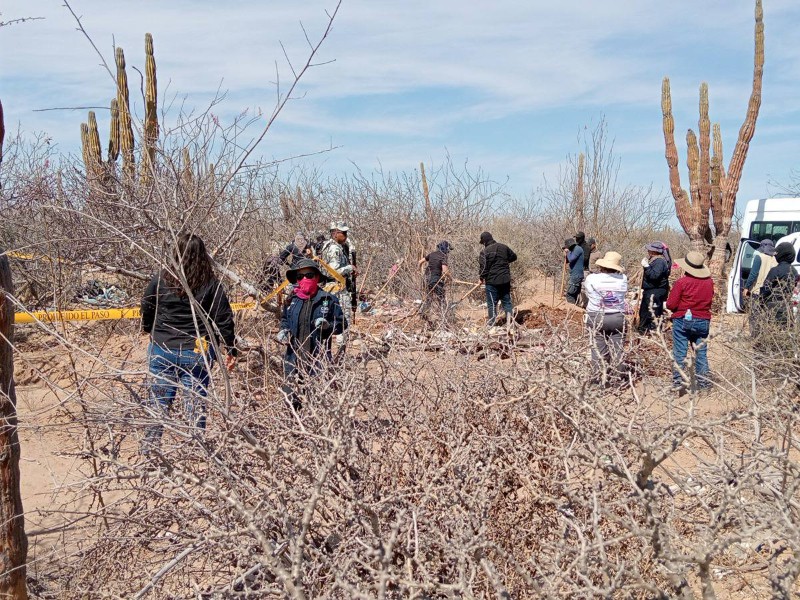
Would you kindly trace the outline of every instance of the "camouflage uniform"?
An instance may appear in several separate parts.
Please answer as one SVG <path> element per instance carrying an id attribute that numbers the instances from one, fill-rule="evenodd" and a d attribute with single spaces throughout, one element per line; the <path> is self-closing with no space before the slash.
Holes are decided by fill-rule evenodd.
<path id="1" fill-rule="evenodd" d="M 328 239 L 322 247 L 321 255 L 321 259 L 336 271 L 344 277 L 346 281 L 352 281 L 352 277 L 350 273 L 352 270 L 349 253 L 337 242 L 333 239 Z M 336 294 L 338 298 L 347 323 L 347 328 L 351 326 L 352 318 L 352 313 L 351 296 L 347 286 Z M 342 223 L 332 224 L 332 229 L 339 229 L 347 232 L 346 226 Z M 341 344 L 346 344 L 347 340 L 347 331 L 337 340 Z"/>

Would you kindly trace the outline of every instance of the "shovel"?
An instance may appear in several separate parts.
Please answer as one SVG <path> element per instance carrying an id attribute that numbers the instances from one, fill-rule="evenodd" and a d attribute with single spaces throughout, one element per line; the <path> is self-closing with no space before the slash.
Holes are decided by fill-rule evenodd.
<path id="1" fill-rule="evenodd" d="M 457 300 L 452 302 L 448 305 L 448 310 L 452 309 L 462 302 L 470 295 L 482 285 L 480 282 L 473 285 L 473 287 L 469 289 L 466 293 Z"/>

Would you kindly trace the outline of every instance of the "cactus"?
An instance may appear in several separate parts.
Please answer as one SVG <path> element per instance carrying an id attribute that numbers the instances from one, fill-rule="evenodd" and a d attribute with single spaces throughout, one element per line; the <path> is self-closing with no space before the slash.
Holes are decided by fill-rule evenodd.
<path id="1" fill-rule="evenodd" d="M 721 136 L 721 132 L 719 124 L 715 123 L 713 127 L 713 152 L 710 166 L 711 176 L 711 212 L 713 217 L 714 231 L 721 231 L 723 226 L 721 218 L 722 210 L 722 200 L 721 181 L 724 174 L 723 159 L 723 148 Z"/>
<path id="2" fill-rule="evenodd" d="M 212 162 L 208 163 L 208 167 L 207 171 L 208 175 L 209 186 L 213 193 L 216 188 L 216 183 L 215 164 Z"/>
<path id="3" fill-rule="evenodd" d="M 662 84 L 662 110 L 663 120 L 662 124 L 666 147 L 665 156 L 668 166 L 671 191 L 675 202 L 677 217 L 682 227 L 695 245 L 700 231 L 696 231 L 699 225 L 695 222 L 693 210 L 687 192 L 682 188 L 678 166 L 678 153 L 674 138 L 674 119 L 672 113 L 671 95 L 669 78 L 665 77 Z"/>
<path id="4" fill-rule="evenodd" d="M 153 47 L 153 41 L 151 33 L 145 33 L 145 109 L 144 132 L 144 149 L 142 167 L 143 176 L 146 177 L 155 164 L 156 145 L 158 137 L 157 92 L 156 66 Z"/>
<path id="5" fill-rule="evenodd" d="M 81 135 L 81 141 L 82 155 L 87 178 L 90 178 L 91 166 L 91 160 L 89 150 L 89 131 L 87 123 L 81 123 L 80 127 Z"/>
<path id="6" fill-rule="evenodd" d="M 89 183 L 96 184 L 102 173 L 102 160 L 98 126 L 95 113 L 89 110 L 88 117 L 88 123 L 81 123 L 81 130 L 82 154 L 85 167 L 86 178 Z"/>
<path id="7" fill-rule="evenodd" d="M 711 128 L 709 114 L 708 85 L 704 81 L 700 87 L 699 111 L 700 115 L 699 122 L 699 167 L 701 176 L 699 180 L 698 195 L 693 199 L 699 203 L 699 210 L 702 215 L 708 215 L 711 208 L 710 151 L 710 130 Z"/>
<path id="8" fill-rule="evenodd" d="M 119 124 L 120 150 L 122 154 L 124 174 L 132 178 L 135 172 L 135 167 L 133 151 L 134 149 L 134 142 L 131 117 L 127 76 L 125 71 L 126 65 L 123 49 L 118 47 L 116 51 L 115 57 L 117 69 L 117 101 L 119 116 Z"/>
<path id="9" fill-rule="evenodd" d="M 299 215 L 303 214 L 303 196 L 302 191 L 300 186 L 296 186 L 296 195 L 294 205 L 294 210 L 295 214 Z"/>
<path id="10" fill-rule="evenodd" d="M 694 235 L 702 239 L 708 226 L 708 216 L 702 212 L 702 208 L 699 198 L 700 183 L 701 177 L 707 177 L 707 172 L 701 174 L 700 167 L 700 152 L 697 138 L 693 130 L 689 129 L 686 136 L 687 148 L 687 165 L 689 173 L 689 193 L 691 218 L 695 226 L 693 232 Z"/>
<path id="11" fill-rule="evenodd" d="M 429 192 L 429 188 L 424 166 L 424 162 L 420 162 L 420 170 L 423 193 L 425 205 L 425 209 L 426 221 L 428 225 L 428 229 L 432 231 L 433 225 L 433 212 Z"/>
<path id="12" fill-rule="evenodd" d="M 579 232 L 585 230 L 586 226 L 586 211 L 585 204 L 586 200 L 584 180 L 585 174 L 585 154 L 581 152 L 578 157 L 576 185 L 574 202 L 575 206 L 576 228 Z"/>
<path id="13" fill-rule="evenodd" d="M 106 182 L 110 185 L 113 178 L 114 164 L 122 154 L 123 174 L 131 180 L 136 174 L 134 151 L 134 136 L 125 58 L 123 49 L 118 47 L 115 52 L 116 76 L 116 94 L 110 104 L 110 128 L 107 159 L 107 163 L 103 162 L 99 147 L 99 135 L 94 114 L 90 112 L 89 123 L 85 132 L 82 125 L 82 142 L 84 161 L 87 167 L 87 175 L 95 174 L 95 165 L 97 174 L 104 173 Z M 152 35 L 148 32 L 145 36 L 145 112 L 142 163 L 142 177 L 144 181 L 149 177 L 154 165 L 159 129 L 157 113 L 157 88 L 156 69 Z"/>
<path id="14" fill-rule="evenodd" d="M 286 223 L 290 222 L 292 218 L 291 207 L 288 197 L 288 195 L 285 191 L 281 191 L 279 195 L 279 202 L 283 218 Z"/>
<path id="15" fill-rule="evenodd" d="M 764 35 L 763 10 L 761 0 L 756 0 L 755 17 L 755 52 L 753 84 L 745 120 L 740 129 L 738 138 L 730 162 L 727 175 L 723 175 L 721 184 L 722 190 L 722 200 L 723 226 L 727 234 L 730 229 L 734 207 L 744 164 L 750 143 L 754 135 L 757 118 L 760 110 L 764 60 Z"/>
<path id="16" fill-rule="evenodd" d="M 118 103 L 116 98 L 111 100 L 110 111 L 110 127 L 108 153 L 107 159 L 109 163 L 114 163 L 117 159 L 119 155 L 120 145 L 120 129 Z"/>
<path id="17" fill-rule="evenodd" d="M 87 140 L 88 144 L 89 157 L 96 172 L 99 172 L 102 160 L 98 125 L 94 111 L 89 111 L 88 116 L 88 136 Z"/>
<path id="18" fill-rule="evenodd" d="M 699 140 L 691 130 L 687 133 L 688 154 L 687 161 L 690 177 L 690 195 L 681 187 L 678 166 L 678 158 L 674 140 L 674 130 L 669 79 L 665 77 L 662 86 L 662 103 L 663 129 L 671 189 L 679 222 L 689 237 L 695 249 L 704 250 L 706 242 L 714 242 L 711 266 L 712 273 L 719 278 L 724 270 L 725 247 L 730 233 L 735 203 L 746 155 L 754 133 L 760 107 L 764 59 L 764 30 L 762 0 L 755 0 L 755 40 L 753 84 L 746 117 L 741 130 L 726 174 L 724 167 L 722 142 L 719 124 L 713 124 L 713 154 L 709 157 L 711 149 L 711 127 L 708 108 L 708 86 L 704 83 L 700 85 L 699 118 Z M 714 230 L 713 236 L 708 222 L 711 217 Z"/>
<path id="19" fill-rule="evenodd" d="M 194 174 L 192 168 L 190 153 L 188 147 L 184 147 L 182 151 L 182 175 L 181 177 L 183 186 L 187 192 L 194 186 Z"/>

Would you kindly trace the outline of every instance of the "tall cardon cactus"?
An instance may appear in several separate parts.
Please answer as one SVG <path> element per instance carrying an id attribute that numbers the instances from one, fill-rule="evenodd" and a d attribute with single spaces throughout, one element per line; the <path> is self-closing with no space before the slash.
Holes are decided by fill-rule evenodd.
<path id="1" fill-rule="evenodd" d="M 88 132 L 87 136 L 88 154 L 91 166 L 93 176 L 99 176 L 102 169 L 102 162 L 101 147 L 98 126 L 94 111 L 89 111 L 88 116 Z"/>
<path id="2" fill-rule="evenodd" d="M 108 153 L 107 157 L 109 164 L 115 163 L 119 155 L 120 149 L 120 129 L 118 103 L 116 98 L 111 100 L 110 109 L 110 127 Z"/>
<path id="3" fill-rule="evenodd" d="M 87 177 L 91 180 L 99 177 L 105 191 L 110 193 L 116 185 L 115 167 L 117 159 L 122 155 L 122 174 L 127 181 L 132 182 L 136 175 L 134 134 L 125 56 L 122 48 L 117 47 L 115 51 L 116 77 L 116 93 L 110 104 L 110 128 L 107 161 L 102 160 L 96 119 L 93 112 L 89 112 L 89 123 L 81 126 L 81 137 Z M 157 109 L 157 81 L 153 39 L 151 33 L 145 33 L 145 71 L 144 92 L 145 114 L 141 144 L 142 150 L 140 183 L 146 184 L 150 179 L 154 170 L 159 133 L 159 127 Z"/>
<path id="4" fill-rule="evenodd" d="M 159 131 L 157 109 L 157 89 L 156 66 L 154 54 L 152 34 L 146 32 L 145 39 L 145 94 L 144 145 L 145 151 L 142 156 L 142 176 L 146 181 L 155 164 L 156 145 Z"/>
<path id="5" fill-rule="evenodd" d="M 699 118 L 699 140 L 691 128 L 687 133 L 687 164 L 689 172 L 689 194 L 681 185 L 678 164 L 678 154 L 674 139 L 674 122 L 669 79 L 665 77 L 662 86 L 662 100 L 663 130 L 671 191 L 675 201 L 676 211 L 680 224 L 689 237 L 694 248 L 703 251 L 711 250 L 712 258 L 710 266 L 713 274 L 720 278 L 724 269 L 725 250 L 730 232 L 735 204 L 743 168 L 750 142 L 753 137 L 760 108 L 764 60 L 764 30 L 762 0 L 756 0 L 755 11 L 755 41 L 753 82 L 746 118 L 741 128 L 727 172 L 724 167 L 722 140 L 719 124 L 711 125 L 709 114 L 708 85 L 704 83 L 700 85 Z"/>
<path id="6" fill-rule="evenodd" d="M 118 47 L 115 56 L 115 60 L 117 68 L 117 101 L 119 116 L 119 133 L 120 147 L 123 163 L 123 171 L 126 176 L 132 178 L 135 172 L 134 151 L 134 142 L 129 97 L 129 91 L 126 70 L 126 64 L 123 49 Z"/>

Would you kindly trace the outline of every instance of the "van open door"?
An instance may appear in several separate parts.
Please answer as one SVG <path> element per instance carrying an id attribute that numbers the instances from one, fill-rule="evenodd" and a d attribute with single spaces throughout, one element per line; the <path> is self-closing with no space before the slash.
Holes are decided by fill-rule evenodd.
<path id="1" fill-rule="evenodd" d="M 727 312 L 732 313 L 744 312 L 742 297 L 742 292 L 743 286 L 749 276 L 753 261 L 754 255 L 761 242 L 747 239 L 741 239 L 735 258 L 730 271 L 728 285 L 728 295 L 726 305 Z"/>

